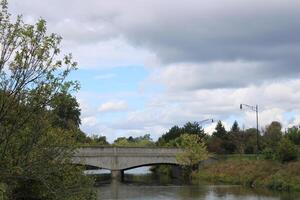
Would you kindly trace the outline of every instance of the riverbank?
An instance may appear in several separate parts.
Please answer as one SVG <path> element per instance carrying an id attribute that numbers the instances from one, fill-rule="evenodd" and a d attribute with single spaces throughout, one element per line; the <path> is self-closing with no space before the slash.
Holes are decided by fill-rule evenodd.
<path id="1" fill-rule="evenodd" d="M 300 192 L 300 161 L 296 162 L 292 162 L 287 164 L 282 164 L 278 162 L 274 161 L 258 160 L 225 160 L 205 167 L 198 171 L 193 177 L 198 180 L 202 180 L 214 183 L 231 184 L 235 184 L 242 185 L 254 188 L 268 188 L 273 190 L 284 191 L 295 191 Z"/>

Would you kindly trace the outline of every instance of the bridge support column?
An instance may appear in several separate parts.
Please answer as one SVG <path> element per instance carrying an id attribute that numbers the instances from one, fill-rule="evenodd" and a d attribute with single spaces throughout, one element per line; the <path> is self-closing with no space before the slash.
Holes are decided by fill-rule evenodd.
<path id="1" fill-rule="evenodd" d="M 122 181 L 123 180 L 124 172 L 123 170 L 111 170 L 111 178 L 117 180 Z"/>

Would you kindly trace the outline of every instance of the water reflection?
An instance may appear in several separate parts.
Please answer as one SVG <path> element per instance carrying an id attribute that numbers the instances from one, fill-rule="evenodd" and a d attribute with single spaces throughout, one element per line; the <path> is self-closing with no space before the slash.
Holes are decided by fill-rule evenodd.
<path id="1" fill-rule="evenodd" d="M 265 190 L 254 190 L 248 189 L 238 186 L 225 186 L 219 185 L 219 186 L 195 185 L 182 185 L 174 184 L 174 180 L 170 180 L 167 184 L 156 180 L 152 180 L 154 178 L 146 175 L 142 176 L 135 176 L 125 175 L 125 182 L 121 183 L 117 181 L 112 181 L 108 184 L 101 184 L 97 187 L 98 193 L 98 200 L 151 200 L 197 200 L 266 200 L 300 200 L 300 194 L 278 193 Z M 150 178 L 152 181 L 149 182 Z"/>

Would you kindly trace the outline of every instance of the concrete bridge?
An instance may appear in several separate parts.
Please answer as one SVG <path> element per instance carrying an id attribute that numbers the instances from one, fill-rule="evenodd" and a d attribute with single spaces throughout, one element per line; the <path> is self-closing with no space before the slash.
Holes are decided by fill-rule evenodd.
<path id="1" fill-rule="evenodd" d="M 183 150 L 176 148 L 167 148 L 149 147 L 145 148 L 139 147 L 84 147 L 78 149 L 75 154 L 73 158 L 73 163 L 76 164 L 87 165 L 97 167 L 103 169 L 107 169 L 111 171 L 112 178 L 122 178 L 124 171 L 127 170 L 138 167 L 145 166 L 163 164 L 167 164 L 178 165 L 176 158 L 176 154 Z"/>

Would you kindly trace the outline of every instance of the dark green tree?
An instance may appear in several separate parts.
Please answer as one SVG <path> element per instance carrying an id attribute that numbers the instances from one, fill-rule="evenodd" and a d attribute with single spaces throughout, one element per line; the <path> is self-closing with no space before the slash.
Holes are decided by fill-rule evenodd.
<path id="1" fill-rule="evenodd" d="M 282 130 L 281 132 L 282 126 L 280 123 L 280 122 L 275 121 L 266 127 L 266 130 L 263 137 L 265 145 L 265 147 L 272 149 L 275 152 L 278 147 L 278 143 L 281 139 L 283 135 Z"/>
<path id="2" fill-rule="evenodd" d="M 213 132 L 213 136 L 223 139 L 225 139 L 227 136 L 227 132 L 221 121 L 218 121 L 218 122 L 215 128 L 215 132 Z"/>
<path id="3" fill-rule="evenodd" d="M 75 97 L 74 98 L 71 94 L 64 92 L 63 93 L 59 93 L 53 96 L 53 97 L 50 102 L 51 109 L 50 113 L 52 120 L 53 125 L 70 131 L 73 133 L 73 136 L 77 142 L 83 143 L 86 142 L 87 138 L 84 132 L 80 130 L 80 126 L 81 122 L 80 118 L 81 112 L 79 105 Z"/>
<path id="4" fill-rule="evenodd" d="M 193 134 L 197 135 L 201 138 L 204 138 L 205 135 L 204 130 L 201 125 L 197 122 L 192 122 L 194 123 L 188 122 L 183 126 L 183 132 L 189 134 Z"/>
<path id="5" fill-rule="evenodd" d="M 176 145 L 172 141 L 184 134 L 189 134 L 193 135 L 193 134 L 197 135 L 201 138 L 203 138 L 206 136 L 202 127 L 198 122 L 192 122 L 194 123 L 188 122 L 182 127 L 174 126 L 168 131 L 168 132 L 164 134 L 159 138 L 157 143 L 159 146 L 170 145 Z"/>
<path id="6" fill-rule="evenodd" d="M 237 121 L 234 121 L 233 126 L 232 124 L 231 132 L 234 133 L 239 133 L 240 131 L 239 125 Z"/>
<path id="7" fill-rule="evenodd" d="M 183 133 L 182 128 L 180 128 L 177 126 L 173 126 L 169 131 L 161 136 L 158 140 L 158 145 L 161 146 L 165 145 L 166 144 L 172 140 L 176 139 L 178 137 Z"/>
<path id="8" fill-rule="evenodd" d="M 72 97 L 70 94 L 66 93 L 61 93 L 54 95 L 50 103 L 51 107 L 51 113 L 53 116 L 53 122 L 55 125 L 60 127 L 64 129 L 70 129 L 79 128 L 79 127 L 81 123 L 80 117 L 81 111 L 79 107 L 79 105 L 75 97 Z"/>
<path id="9" fill-rule="evenodd" d="M 298 156 L 299 154 L 297 146 L 287 138 L 282 138 L 279 142 L 277 152 L 278 158 L 281 162 L 285 162 L 294 161 L 298 159 Z"/>
<path id="10" fill-rule="evenodd" d="M 246 130 L 245 131 L 243 134 L 243 140 L 245 148 L 244 153 L 247 154 L 254 154 L 256 152 L 257 146 L 257 130 L 255 128 L 251 128 Z M 262 140 L 260 139 L 259 139 L 260 141 Z"/>
<path id="11" fill-rule="evenodd" d="M 287 137 L 295 144 L 300 146 L 300 132 L 299 128 L 295 127 L 291 127 L 293 128 L 289 128 L 286 134 L 286 138 Z"/>

